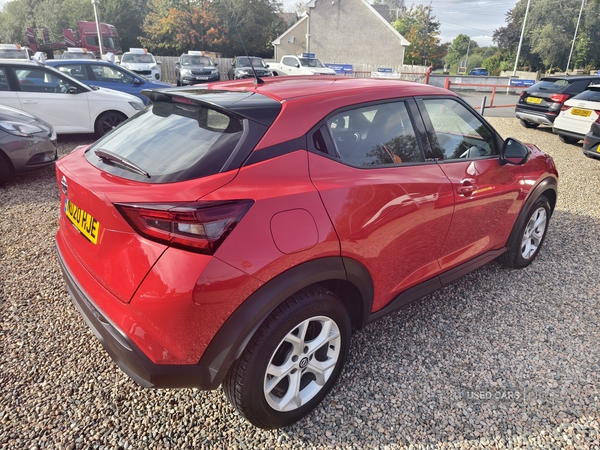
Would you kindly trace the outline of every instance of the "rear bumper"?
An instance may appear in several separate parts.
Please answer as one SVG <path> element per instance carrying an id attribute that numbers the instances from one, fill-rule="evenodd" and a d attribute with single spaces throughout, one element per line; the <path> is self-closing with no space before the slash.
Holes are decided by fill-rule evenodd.
<path id="1" fill-rule="evenodd" d="M 216 373 L 208 367 L 199 364 L 191 365 L 159 365 L 154 363 L 119 329 L 105 316 L 78 284 L 65 262 L 60 250 L 57 245 L 58 258 L 65 279 L 68 291 L 74 304 L 110 356 L 123 372 L 143 387 L 164 388 L 178 388 L 193 387 L 205 390 L 216 389 L 220 384 L 214 381 Z"/>
<path id="2" fill-rule="evenodd" d="M 575 139 L 582 140 L 586 137 L 585 136 L 584 134 L 577 133 L 553 127 L 553 132 L 556 134 L 561 135 Z"/>
<path id="3" fill-rule="evenodd" d="M 527 112 L 521 111 L 517 108 L 515 112 L 517 118 L 520 119 L 539 124 L 552 126 L 554 121 L 556 117 L 556 114 L 550 115 L 550 114 Z"/>

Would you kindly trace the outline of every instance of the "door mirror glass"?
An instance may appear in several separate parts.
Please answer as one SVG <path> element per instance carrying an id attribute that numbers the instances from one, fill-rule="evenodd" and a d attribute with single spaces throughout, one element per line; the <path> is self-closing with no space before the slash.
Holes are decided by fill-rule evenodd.
<path id="1" fill-rule="evenodd" d="M 133 84 L 138 85 L 144 84 L 144 81 L 138 78 L 134 78 L 133 80 Z"/>
<path id="2" fill-rule="evenodd" d="M 526 161 L 530 151 L 526 145 L 519 141 L 513 138 L 507 138 L 504 143 L 501 150 L 500 156 L 500 160 L 502 164 L 511 164 L 518 165 L 522 164 Z"/>
<path id="3" fill-rule="evenodd" d="M 72 86 L 68 88 L 68 93 L 71 94 L 77 94 L 78 92 L 78 91 L 77 87 Z"/>

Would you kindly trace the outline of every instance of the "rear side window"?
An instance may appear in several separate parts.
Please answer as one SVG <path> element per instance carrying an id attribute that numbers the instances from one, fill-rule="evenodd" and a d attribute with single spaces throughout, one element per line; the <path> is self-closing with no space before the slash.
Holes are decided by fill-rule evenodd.
<path id="1" fill-rule="evenodd" d="M 592 90 L 588 90 L 581 93 L 572 98 L 575 100 L 582 100 L 587 101 L 600 102 L 600 90 L 594 90 L 596 89 Z"/>
<path id="2" fill-rule="evenodd" d="M 327 126 L 335 143 L 336 149 L 342 161 L 355 166 L 372 167 L 420 162 L 424 161 L 405 102 L 397 102 L 373 105 L 341 112 L 328 119 Z"/>
<path id="3" fill-rule="evenodd" d="M 167 102 L 158 102 L 151 105 L 116 129 L 93 144 L 85 153 L 88 161 L 102 170 L 124 178 L 151 183 L 163 183 L 188 180 L 212 175 L 220 172 L 242 138 L 244 127 L 242 119 L 228 115 L 207 107 Z M 147 177 L 120 164 L 101 159 L 95 153 L 96 149 L 111 153 L 125 160 L 150 176 Z"/>

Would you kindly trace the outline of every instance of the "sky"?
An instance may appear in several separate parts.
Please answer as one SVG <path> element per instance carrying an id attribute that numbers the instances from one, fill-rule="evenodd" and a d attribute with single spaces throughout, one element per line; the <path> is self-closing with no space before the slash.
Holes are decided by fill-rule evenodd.
<path id="1" fill-rule="evenodd" d="M 493 45 L 492 36 L 494 30 L 505 25 L 506 12 L 515 6 L 517 0 L 405 0 L 405 5 L 408 9 L 413 4 L 423 4 L 427 7 L 431 1 L 432 12 L 436 20 L 441 23 L 441 42 L 451 42 L 458 34 L 465 34 L 469 36 L 481 46 Z M 285 10 L 294 11 L 297 0 L 283 0 Z"/>

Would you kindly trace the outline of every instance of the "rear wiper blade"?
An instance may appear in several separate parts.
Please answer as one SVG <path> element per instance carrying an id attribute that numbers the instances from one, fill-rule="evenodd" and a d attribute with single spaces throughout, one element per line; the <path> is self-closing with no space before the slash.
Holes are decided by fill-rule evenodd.
<path id="1" fill-rule="evenodd" d="M 151 178 L 150 174 L 139 167 L 127 159 L 107 150 L 102 149 L 98 149 L 93 152 L 101 159 L 118 165 L 124 168 L 144 176 L 148 178 Z"/>

